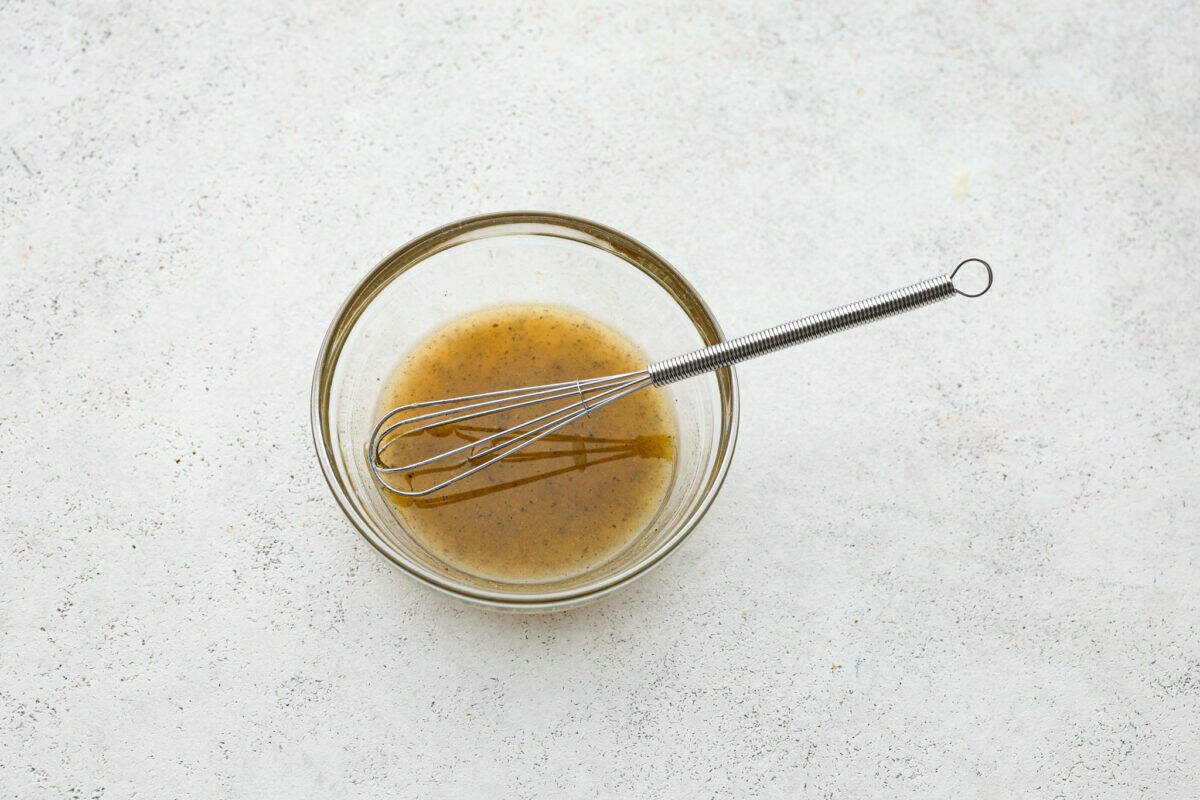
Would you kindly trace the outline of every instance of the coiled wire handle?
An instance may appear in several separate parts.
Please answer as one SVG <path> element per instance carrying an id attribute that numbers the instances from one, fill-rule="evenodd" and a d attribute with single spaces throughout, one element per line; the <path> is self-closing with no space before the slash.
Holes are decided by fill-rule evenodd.
<path id="1" fill-rule="evenodd" d="M 682 355 L 651 364 L 647 369 L 654 385 L 660 386 L 733 364 L 786 347 L 936 302 L 956 294 L 968 297 L 979 297 L 990 289 L 993 277 L 990 265 L 980 259 L 971 258 L 962 262 L 950 273 L 883 294 L 720 343 Z M 954 279 L 963 266 L 974 261 L 981 264 L 987 271 L 987 285 L 978 293 L 968 293 L 955 286 Z"/>

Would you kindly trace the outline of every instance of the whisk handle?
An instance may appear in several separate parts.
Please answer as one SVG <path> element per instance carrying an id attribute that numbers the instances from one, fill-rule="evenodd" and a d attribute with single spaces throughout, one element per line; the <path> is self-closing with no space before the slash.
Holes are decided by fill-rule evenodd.
<path id="1" fill-rule="evenodd" d="M 990 289 L 992 282 L 992 269 L 985 261 L 972 258 L 962 262 L 951 273 L 922 281 L 903 288 L 720 343 L 652 364 L 647 369 L 655 385 L 660 386 L 733 364 L 786 347 L 929 304 L 958 294 L 969 297 L 978 297 Z M 975 293 L 968 293 L 955 286 L 954 279 L 960 269 L 970 262 L 978 262 L 987 270 L 987 284 L 983 290 Z"/>

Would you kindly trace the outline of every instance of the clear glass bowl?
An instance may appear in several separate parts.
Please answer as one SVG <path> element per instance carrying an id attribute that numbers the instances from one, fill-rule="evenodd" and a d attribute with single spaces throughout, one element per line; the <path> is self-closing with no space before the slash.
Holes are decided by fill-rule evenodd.
<path id="1" fill-rule="evenodd" d="M 666 557 L 698 523 L 719 490 L 735 447 L 739 408 L 736 376 L 729 368 L 667 386 L 678 417 L 677 465 L 668 497 L 657 514 L 623 552 L 585 572 L 548 583 L 506 583 L 475 576 L 442 561 L 411 534 L 371 476 L 366 450 L 381 385 L 400 358 L 433 330 L 469 312 L 503 303 L 548 303 L 569 306 L 601 320 L 633 340 L 653 362 L 720 341 L 722 333 L 706 304 L 680 274 L 648 248 L 610 228 L 579 219 L 553 214 L 520 212 L 486 215 L 457 222 L 425 234 L 388 256 L 354 289 L 334 319 L 319 352 L 312 391 L 312 426 L 318 459 L 335 498 L 356 529 L 393 564 L 424 583 L 460 599 L 490 607 L 517 610 L 552 610 L 585 603 L 632 582 Z"/>

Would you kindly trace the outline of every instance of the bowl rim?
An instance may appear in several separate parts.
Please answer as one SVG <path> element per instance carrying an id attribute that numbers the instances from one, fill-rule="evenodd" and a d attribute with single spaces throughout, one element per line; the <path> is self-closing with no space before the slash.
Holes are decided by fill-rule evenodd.
<path id="1" fill-rule="evenodd" d="M 332 380 L 344 343 L 357 320 L 377 295 L 395 278 L 441 250 L 482 237 L 471 235 L 498 226 L 531 224 L 564 228 L 587 236 L 587 240 L 565 236 L 561 237 L 603 249 L 634 267 L 655 281 L 692 318 L 694 309 L 710 324 L 708 330 L 695 326 L 707 345 L 723 340 L 722 330 L 706 302 L 689 282 L 663 258 L 634 239 L 610 227 L 580 218 L 552 212 L 510 211 L 473 216 L 435 228 L 417 236 L 384 258 L 352 289 L 335 314 L 318 349 L 311 392 L 310 421 L 315 450 L 327 485 L 352 526 L 390 563 L 423 584 L 442 593 L 474 604 L 501 609 L 553 610 L 585 603 L 620 589 L 655 568 L 687 538 L 707 512 L 725 480 L 737 440 L 741 404 L 735 369 L 723 367 L 717 374 L 727 380 L 728 398 L 723 405 L 721 441 L 726 443 L 709 484 L 693 510 L 668 542 L 646 562 L 639 562 L 586 589 L 565 589 L 526 597 L 455 584 L 399 556 L 375 536 L 372 525 L 357 512 L 334 464 L 327 413 Z M 519 231 L 510 235 L 530 235 Z M 557 235 L 538 231 L 539 235 Z"/>

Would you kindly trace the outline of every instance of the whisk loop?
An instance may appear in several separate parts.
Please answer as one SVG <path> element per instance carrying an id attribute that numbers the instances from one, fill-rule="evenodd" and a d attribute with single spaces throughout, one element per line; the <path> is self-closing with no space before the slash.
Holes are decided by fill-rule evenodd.
<path id="1" fill-rule="evenodd" d="M 994 275 L 988 263 L 973 257 L 960 263 L 952 272 L 887 293 L 651 364 L 644 370 L 617 375 L 524 387 L 408 404 L 392 409 L 379 420 L 371 434 L 369 461 L 377 482 L 387 491 L 406 497 L 424 497 L 466 478 L 552 434 L 575 421 L 650 385 L 660 386 L 734 364 L 750 358 L 951 297 L 956 294 L 966 297 L 979 297 L 990 289 Z M 403 437 L 443 428 L 448 432 L 467 420 L 577 397 L 550 411 L 415 462 L 399 466 L 387 466 L 383 460 L 384 453 Z M 424 489 L 398 489 L 385 480 L 386 475 L 409 474 L 438 462 L 448 462 L 462 469 L 436 484 Z M 960 269 L 973 262 L 986 269 L 986 286 L 976 293 L 965 292 L 954 283 Z"/>

